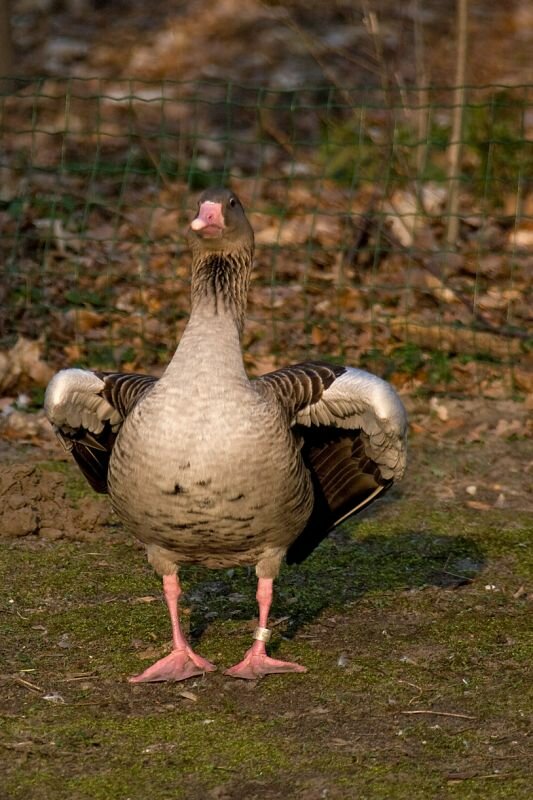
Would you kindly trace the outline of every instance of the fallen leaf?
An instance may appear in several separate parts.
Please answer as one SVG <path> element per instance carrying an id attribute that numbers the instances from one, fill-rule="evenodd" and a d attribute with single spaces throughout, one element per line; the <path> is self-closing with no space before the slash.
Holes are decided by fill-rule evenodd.
<path id="1" fill-rule="evenodd" d="M 513 366 L 513 378 L 518 388 L 529 393 L 533 393 L 533 370 L 529 370 L 518 366 Z"/>
<path id="2" fill-rule="evenodd" d="M 63 350 L 69 362 L 76 361 L 80 359 L 82 355 L 82 351 L 81 347 L 77 344 L 68 345 L 64 346 Z"/>
<path id="3" fill-rule="evenodd" d="M 3 392 L 8 389 L 18 388 L 25 378 L 32 382 L 45 387 L 55 372 L 41 359 L 42 340 L 30 340 L 20 335 L 14 346 L 8 352 L 0 352 L 0 391 Z"/>
<path id="4" fill-rule="evenodd" d="M 179 692 L 178 691 L 179 697 L 180 696 L 184 698 L 193 702 L 197 702 L 198 700 L 198 696 L 192 692 L 188 690 L 183 690 Z"/>
<path id="5" fill-rule="evenodd" d="M 65 313 L 65 319 L 70 327 L 77 332 L 83 334 L 93 329 L 107 324 L 107 319 L 105 315 L 89 309 L 82 308 L 78 309 L 71 309 Z"/>
<path id="6" fill-rule="evenodd" d="M 160 658 L 162 653 L 165 649 L 161 646 L 150 646 L 137 653 L 138 657 L 142 660 L 154 660 Z"/>
<path id="7" fill-rule="evenodd" d="M 45 416 L 43 411 L 34 414 L 21 411 L 15 409 L 6 415 L 0 418 L 0 431 L 3 437 L 13 440 L 24 440 L 28 441 L 36 438 L 41 439 L 50 439 L 53 435 L 51 426 Z"/>
<path id="8" fill-rule="evenodd" d="M 449 412 L 446 406 L 440 402 L 438 398 L 434 397 L 431 397 L 430 402 L 430 409 L 436 414 L 440 421 L 447 422 L 449 418 Z"/>
<path id="9" fill-rule="evenodd" d="M 326 337 L 323 330 L 317 326 L 312 327 L 311 336 L 312 342 L 315 346 L 319 346 L 325 341 Z"/>
<path id="10" fill-rule="evenodd" d="M 135 598 L 131 601 L 132 604 L 149 603 L 153 602 L 157 600 L 157 596 L 143 596 Z"/>
<path id="11" fill-rule="evenodd" d="M 487 511 L 492 509 L 492 506 L 486 503 L 479 501 L 475 501 L 466 501 L 466 505 L 471 508 L 477 510 Z"/>

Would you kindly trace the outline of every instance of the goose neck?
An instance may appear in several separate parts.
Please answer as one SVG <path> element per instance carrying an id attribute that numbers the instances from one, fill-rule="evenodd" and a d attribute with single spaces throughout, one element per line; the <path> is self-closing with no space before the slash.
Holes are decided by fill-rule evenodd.
<path id="1" fill-rule="evenodd" d="M 248 249 L 241 249 L 235 252 L 202 254 L 194 259 L 193 263 L 191 289 L 192 311 L 191 317 L 198 315 L 215 317 L 228 315 L 232 318 L 240 337 L 243 329 L 252 262 L 252 251 Z"/>

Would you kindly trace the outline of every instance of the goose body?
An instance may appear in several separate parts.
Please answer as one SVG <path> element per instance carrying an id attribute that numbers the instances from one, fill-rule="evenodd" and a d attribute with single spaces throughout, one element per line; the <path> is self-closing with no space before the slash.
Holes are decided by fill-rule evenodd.
<path id="1" fill-rule="evenodd" d="M 195 350 L 200 368 L 196 375 L 180 370 L 181 382 L 174 392 L 164 376 L 124 422 L 112 452 L 109 468 L 109 491 L 115 511 L 141 541 L 172 563 L 202 563 L 209 567 L 227 567 L 239 564 L 255 565 L 275 555 L 281 557 L 309 516 L 312 504 L 312 486 L 286 421 L 245 376 L 234 379 L 220 371 L 209 372 L 200 347 Z M 189 357 L 188 348 L 184 348 L 173 368 Z M 147 508 L 157 510 L 153 515 L 147 515 Z M 207 336 L 207 343 L 218 327 Z"/>
<path id="2" fill-rule="evenodd" d="M 305 671 L 299 665 L 268 658 L 265 648 L 272 584 L 283 558 L 295 563 L 304 559 L 335 525 L 373 501 L 402 476 L 405 468 L 406 415 L 401 401 L 389 383 L 361 370 L 315 362 L 294 365 L 250 381 L 244 369 L 240 340 L 253 253 L 253 234 L 238 198 L 228 190 L 206 190 L 188 232 L 193 252 L 191 317 L 174 356 L 162 377 L 71 369 L 58 372 L 47 388 L 44 407 L 61 441 L 71 452 L 94 489 L 108 493 L 118 517 L 146 547 L 148 558 L 162 578 L 173 629 L 174 651 L 132 681 L 180 680 L 215 668 L 191 649 L 179 627 L 179 565 L 196 562 L 214 568 L 245 564 L 255 565 L 258 578 L 259 625 L 252 648 L 228 674 L 251 679 L 270 672 Z"/>

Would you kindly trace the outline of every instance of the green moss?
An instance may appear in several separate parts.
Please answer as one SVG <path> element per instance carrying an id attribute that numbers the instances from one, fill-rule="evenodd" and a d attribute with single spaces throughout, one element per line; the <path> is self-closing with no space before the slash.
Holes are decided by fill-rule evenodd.
<path id="1" fill-rule="evenodd" d="M 220 672 L 182 685 L 160 684 L 133 687 L 124 680 L 165 647 L 171 635 L 158 581 L 141 550 L 123 541 L 16 543 L 0 555 L 6 600 L 3 610 L 6 674 L 17 677 L 4 688 L 3 767 L 9 800 L 132 798 L 204 800 L 215 787 L 231 796 L 314 797 L 327 787 L 329 799 L 397 800 L 440 796 L 524 800 L 528 794 L 522 773 L 526 773 L 528 671 L 532 656 L 526 595 L 515 594 L 531 575 L 531 559 L 525 546 L 529 522 L 526 516 L 495 509 L 489 516 L 458 507 L 436 507 L 407 495 L 338 531 L 301 566 L 283 569 L 277 584 L 272 621 L 288 618 L 274 628 L 271 652 L 309 667 L 306 676 L 272 676 L 256 685 L 227 679 L 220 673 L 248 648 L 256 607 L 253 569 L 211 571 L 196 567 L 183 569 L 185 627 L 189 621 L 197 651 L 219 664 Z M 58 692 L 65 702 L 53 703 L 43 698 Z M 444 716 L 406 713 L 417 711 L 442 711 Z M 180 696 L 182 689 L 194 692 L 195 701 Z M 496 769 L 509 772 L 501 780 Z"/>
<path id="2" fill-rule="evenodd" d="M 43 767 L 39 775 L 26 776 L 18 774 L 11 786 L 21 797 L 26 790 L 32 797 L 48 796 L 86 798 L 130 797 L 139 798 L 173 790 L 172 797 L 184 797 L 183 775 L 191 779 L 200 776 L 204 786 L 216 785 L 221 773 L 231 774 L 244 763 L 257 775 L 266 777 L 289 766 L 288 756 L 280 744 L 271 741 L 270 731 L 273 724 L 247 720 L 240 725 L 228 726 L 224 715 L 216 714 L 207 719 L 204 712 L 193 711 L 186 713 L 151 714 L 120 719 L 108 716 L 104 719 L 70 713 L 70 719 L 55 720 L 52 754 L 68 754 L 72 757 L 59 783 L 52 765 Z M 42 721 L 33 727 L 32 737 L 47 739 L 47 726 Z"/>

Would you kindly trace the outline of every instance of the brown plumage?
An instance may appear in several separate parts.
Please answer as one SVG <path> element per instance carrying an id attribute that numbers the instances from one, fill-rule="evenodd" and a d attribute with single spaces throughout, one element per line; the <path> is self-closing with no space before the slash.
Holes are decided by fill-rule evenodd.
<path id="1" fill-rule="evenodd" d="M 337 523 L 370 504 L 402 476 L 405 466 L 406 416 L 399 398 L 389 384 L 361 370 L 312 361 L 284 368 L 250 381 L 244 370 L 240 342 L 253 257 L 253 233 L 237 196 L 226 190 L 207 190 L 202 196 L 188 236 L 192 247 L 192 315 L 174 356 L 160 381 L 150 376 L 66 369 L 51 380 L 44 407 L 58 434 L 95 490 L 108 493 L 119 517 L 146 546 L 148 558 L 162 577 L 173 628 L 174 651 L 133 680 L 178 680 L 215 668 L 191 650 L 180 629 L 177 606 L 180 590 L 177 575 L 181 563 L 201 563 L 211 567 L 256 564 L 260 621 L 255 643 L 242 661 L 227 673 L 246 679 L 278 671 L 305 671 L 298 665 L 269 659 L 265 650 L 267 617 L 272 597 L 272 584 L 284 555 L 291 564 L 302 561 Z"/>

